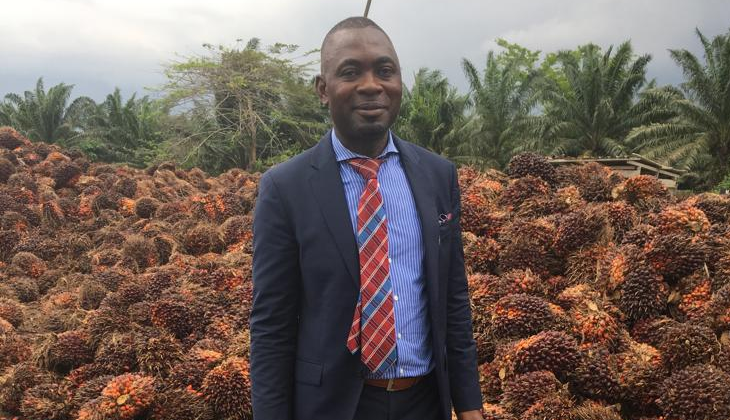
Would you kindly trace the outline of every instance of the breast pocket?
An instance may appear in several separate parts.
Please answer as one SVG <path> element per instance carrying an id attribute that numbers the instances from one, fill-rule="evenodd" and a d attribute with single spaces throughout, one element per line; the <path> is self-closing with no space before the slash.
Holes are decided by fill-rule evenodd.
<path id="1" fill-rule="evenodd" d="M 315 363 L 299 359 L 296 359 L 295 364 L 295 381 L 298 382 L 318 386 L 321 384 L 321 380 L 323 368 L 322 364 Z"/>

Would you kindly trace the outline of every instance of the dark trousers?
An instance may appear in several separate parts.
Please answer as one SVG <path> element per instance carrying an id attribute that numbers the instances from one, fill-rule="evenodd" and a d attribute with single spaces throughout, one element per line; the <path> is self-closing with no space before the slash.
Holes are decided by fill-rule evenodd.
<path id="1" fill-rule="evenodd" d="M 356 412 L 354 420 L 440 420 L 439 415 L 440 402 L 435 374 L 433 370 L 428 375 L 410 388 L 398 391 L 388 391 L 384 388 L 372 386 L 366 384 L 363 388 Z"/>

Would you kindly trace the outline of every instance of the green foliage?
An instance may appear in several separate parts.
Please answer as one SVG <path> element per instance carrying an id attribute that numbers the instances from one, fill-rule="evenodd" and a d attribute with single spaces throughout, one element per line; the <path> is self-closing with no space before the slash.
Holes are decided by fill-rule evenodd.
<path id="1" fill-rule="evenodd" d="M 636 128 L 629 137 L 630 141 L 638 145 L 639 149 L 648 156 L 660 159 L 669 164 L 676 165 L 697 173 L 703 181 L 700 187 L 707 189 L 719 183 L 730 169 L 730 32 L 714 37 L 711 42 L 700 31 L 695 30 L 704 50 L 704 64 L 693 54 L 686 50 L 670 50 L 671 57 L 683 70 L 685 81 L 681 86 L 682 92 L 676 90 L 671 104 L 676 117 L 664 122 Z"/>
<path id="2" fill-rule="evenodd" d="M 673 115 L 669 105 L 674 94 L 670 91 L 656 88 L 646 80 L 646 67 L 651 59 L 650 55 L 634 56 L 631 44 L 627 41 L 619 46 L 614 53 L 612 46 L 604 54 L 598 46 L 591 44 L 580 47 L 575 51 L 562 51 L 553 56 L 558 68 L 551 77 L 545 77 L 541 92 L 541 102 L 544 108 L 544 114 L 527 119 L 525 126 L 536 140 L 533 146 L 551 154 L 574 156 L 614 156 L 630 152 L 625 140 L 631 130 L 640 126 L 665 121 Z"/>
<path id="3" fill-rule="evenodd" d="M 23 96 L 12 93 L 6 95 L 0 107 L 0 123 L 14 127 L 30 139 L 36 141 L 44 141 L 50 143 L 62 142 L 71 139 L 79 134 L 84 115 L 93 105 L 93 101 L 87 97 L 79 97 L 69 103 L 70 96 L 73 86 L 62 83 L 45 90 L 42 78 L 38 78 L 35 90 L 24 92 Z"/>
<path id="4" fill-rule="evenodd" d="M 263 51 L 257 38 L 252 38 L 243 48 L 207 45 L 207 56 L 188 57 L 185 61 L 169 65 L 165 71 L 168 81 L 162 88 L 168 108 L 181 110 L 181 118 L 170 120 L 169 132 L 175 140 L 171 150 L 183 163 L 198 166 L 211 173 L 218 173 L 233 167 L 252 169 L 259 159 L 266 159 L 296 145 L 303 147 L 313 144 L 325 129 L 326 114 L 317 101 L 308 72 L 309 63 L 297 64 L 289 55 L 296 51 L 297 45 L 276 44 Z"/>
<path id="5" fill-rule="evenodd" d="M 447 78 L 442 75 L 440 71 L 422 68 L 416 73 L 414 83 L 411 89 L 404 87 L 399 117 L 394 127 L 394 131 L 407 140 L 414 142 L 439 154 L 450 155 L 454 147 L 458 144 L 460 139 L 455 135 L 455 130 L 461 125 L 464 118 L 464 111 L 468 103 L 468 97 L 459 94 L 455 88 L 450 85 Z"/>
<path id="6" fill-rule="evenodd" d="M 726 193 L 730 192 L 730 174 L 727 174 L 713 189 L 714 192 L 719 193 Z"/>
<path id="7" fill-rule="evenodd" d="M 162 141 L 161 122 L 164 112 L 157 103 L 152 101 L 146 96 L 138 100 L 134 94 L 125 102 L 122 98 L 120 92 L 117 87 L 114 92 L 106 97 L 105 101 L 97 105 L 88 115 L 83 128 L 83 132 L 66 145 L 79 148 L 95 160 L 113 163 L 117 162 L 124 163 L 137 167 L 145 167 L 155 159 Z"/>
<path id="8" fill-rule="evenodd" d="M 522 120 L 535 108 L 538 98 L 535 88 L 541 74 L 534 68 L 539 52 L 532 52 L 514 44 L 510 44 L 501 40 L 497 42 L 507 50 L 497 55 L 491 51 L 488 53 L 485 67 L 481 75 L 472 62 L 466 59 L 461 62 L 470 85 L 470 96 L 473 106 L 467 117 L 467 121 L 460 129 L 458 134 L 465 140 L 458 145 L 455 160 L 466 163 L 501 169 L 505 168 L 514 152 L 523 142 Z"/>

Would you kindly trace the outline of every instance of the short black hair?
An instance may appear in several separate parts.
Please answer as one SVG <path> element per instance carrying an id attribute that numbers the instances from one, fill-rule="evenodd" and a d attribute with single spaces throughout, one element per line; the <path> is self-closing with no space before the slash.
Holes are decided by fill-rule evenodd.
<path id="1" fill-rule="evenodd" d="M 324 51 L 327 42 L 332 34 L 341 30 L 348 29 L 360 29 L 369 27 L 373 27 L 383 33 L 390 42 L 390 39 L 386 32 L 372 20 L 368 18 L 360 16 L 353 16 L 342 20 L 333 26 L 324 37 L 320 51 Z"/>

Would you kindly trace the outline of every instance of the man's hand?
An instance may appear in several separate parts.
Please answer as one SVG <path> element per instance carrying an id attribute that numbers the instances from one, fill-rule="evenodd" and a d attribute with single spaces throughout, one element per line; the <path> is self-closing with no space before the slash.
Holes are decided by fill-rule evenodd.
<path id="1" fill-rule="evenodd" d="M 481 414 L 480 410 L 469 410 L 471 411 L 460 412 L 462 413 L 457 413 L 456 416 L 458 420 L 484 420 Z"/>

